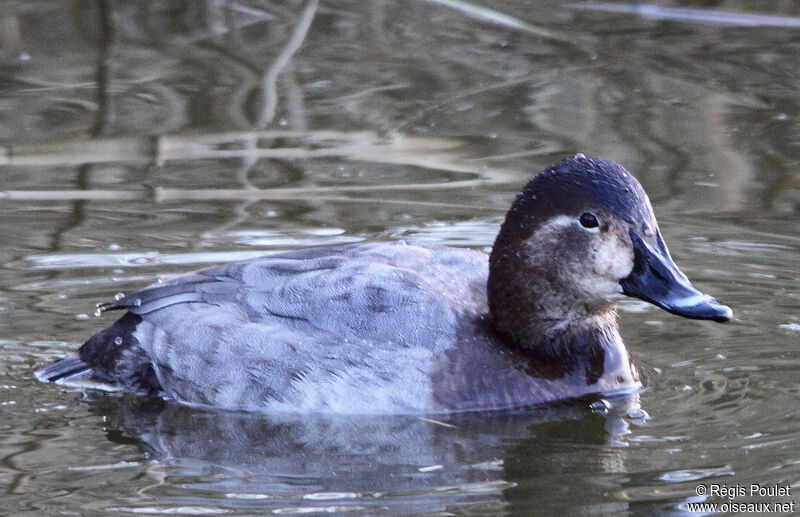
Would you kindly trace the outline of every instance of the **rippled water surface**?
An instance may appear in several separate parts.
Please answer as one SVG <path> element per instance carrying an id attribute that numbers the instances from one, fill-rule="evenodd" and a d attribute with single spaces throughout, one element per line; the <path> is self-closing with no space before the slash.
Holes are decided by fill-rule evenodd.
<path id="1" fill-rule="evenodd" d="M 730 500 L 697 493 L 698 485 L 790 485 L 790 497 L 736 497 L 735 502 L 800 503 L 800 98 L 800 5 L 772 1 L 662 2 L 650 6 L 578 2 L 345 2 L 319 1 L 76 2 L 4 1 L 0 13 L 0 141 L 0 509 L 8 515 L 256 514 L 267 513 L 634 515 L 689 513 L 689 503 Z M 650 385 L 638 398 L 599 409 L 576 405 L 510 415 L 484 414 L 436 419 L 266 416 L 198 411 L 126 396 L 70 392 L 32 381 L 32 370 L 74 349 L 111 318 L 94 319 L 94 304 L 167 275 L 272 251 L 354 242 L 409 238 L 488 249 L 512 196 L 534 172 L 576 151 L 614 159 L 636 174 L 649 193 L 674 258 L 697 285 L 734 307 L 737 320 L 727 325 L 683 320 L 633 300 L 621 305 L 622 333 Z"/>

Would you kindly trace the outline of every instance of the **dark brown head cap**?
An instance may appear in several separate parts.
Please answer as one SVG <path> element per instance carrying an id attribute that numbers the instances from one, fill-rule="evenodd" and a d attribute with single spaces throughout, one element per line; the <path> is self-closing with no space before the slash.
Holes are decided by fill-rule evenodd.
<path id="1" fill-rule="evenodd" d="M 513 204 L 506 217 L 503 231 L 516 233 L 515 237 L 523 239 L 529 237 L 541 223 L 557 215 L 577 216 L 586 210 L 613 215 L 629 223 L 640 222 L 653 223 L 652 209 L 643 188 L 633 175 L 617 163 L 597 158 L 587 158 L 580 154 L 573 158 L 568 158 L 544 170 L 528 182 Z"/>

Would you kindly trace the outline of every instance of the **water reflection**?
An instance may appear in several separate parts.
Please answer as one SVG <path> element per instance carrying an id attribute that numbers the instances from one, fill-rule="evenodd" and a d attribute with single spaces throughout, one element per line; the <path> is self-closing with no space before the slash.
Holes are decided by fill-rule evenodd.
<path id="1" fill-rule="evenodd" d="M 531 164 L 529 171 L 492 179 L 513 185 L 558 156 L 578 150 L 621 160 L 638 173 L 655 199 L 677 199 L 675 209 L 730 210 L 759 205 L 758 195 L 783 210 L 795 210 L 797 190 L 785 168 L 768 156 L 796 141 L 789 101 L 771 105 L 752 92 L 752 84 L 764 84 L 781 91 L 792 88 L 792 75 L 770 66 L 740 74 L 714 56 L 725 51 L 724 43 L 704 42 L 702 28 L 690 27 L 691 39 L 675 25 L 665 25 L 656 41 L 620 33 L 609 41 L 590 37 L 590 54 L 550 36 L 593 26 L 590 10 L 567 8 L 556 15 L 546 6 L 503 6 L 479 17 L 485 24 L 465 23 L 464 12 L 444 1 L 437 6 L 418 1 L 400 10 L 390 2 L 375 2 L 359 11 L 337 3 L 251 4 L 212 0 L 189 3 L 90 2 L 59 15 L 77 22 L 47 28 L 48 38 L 37 38 L 47 17 L 41 11 L 10 11 L 0 33 L 8 51 L 4 67 L 9 79 L 0 138 L 6 145 L 2 160 L 7 166 L 44 168 L 68 163 L 84 185 L 80 192 L 6 194 L 7 199 L 130 199 L 196 199 L 197 193 L 168 190 L 175 177 L 199 166 L 208 171 L 208 161 L 229 160 L 221 182 L 233 183 L 239 192 L 215 197 L 221 199 L 285 181 L 277 172 L 289 161 L 330 157 L 488 175 L 478 164 L 491 163 L 493 169 Z M 162 195 L 153 197 L 144 192 L 92 192 L 109 181 L 108 162 L 121 162 L 128 184 L 136 170 L 151 164 L 164 169 L 155 182 Z M 765 48 L 752 44 L 738 54 L 765 63 L 791 62 L 789 51 L 777 42 Z M 509 27 L 501 13 L 518 20 L 550 19 L 554 28 L 538 39 L 526 34 L 523 23 Z M 359 129 L 406 140 L 404 148 L 352 142 L 375 137 L 333 128 Z M 447 140 L 462 147 L 457 154 L 434 147 Z M 296 172 L 316 183 L 320 181 L 313 166 Z M 773 136 L 757 143 L 747 137 L 755 131 Z M 634 26 L 634 18 L 621 16 L 616 23 Z M 764 174 L 777 189 L 761 189 Z M 441 186 L 452 179 L 428 176 Z M 585 8 L 604 9 L 606 4 L 583 4 Z M 252 192 L 243 197 L 283 195 Z M 793 21 L 789 13 L 772 19 Z M 258 133 L 267 126 L 284 130 Z"/>
<path id="2" fill-rule="evenodd" d="M 124 396 L 96 399 L 89 409 L 104 418 L 108 440 L 124 445 L 134 441 L 163 467 L 158 469 L 171 480 L 151 493 L 155 500 L 142 501 L 146 506 L 170 496 L 174 489 L 167 485 L 179 485 L 183 497 L 204 499 L 203 507 L 267 508 L 281 511 L 296 507 L 334 507 L 343 510 L 392 508 L 403 513 L 431 513 L 469 503 L 501 508 L 512 504 L 519 485 L 536 481 L 541 504 L 552 508 L 566 504 L 555 494 L 548 496 L 560 473 L 583 469 L 596 474 L 625 472 L 626 442 L 631 416 L 641 416 L 636 396 L 615 401 L 592 413 L 583 405 L 568 405 L 524 413 L 468 414 L 434 417 L 347 417 L 281 414 L 263 415 L 191 409 L 164 402 Z M 591 460 L 584 457 L 588 443 L 593 450 Z M 539 453 L 543 446 L 559 458 Z"/>
<path id="3" fill-rule="evenodd" d="M 472 2 L 506 18 L 454 9 L 449 1 L 347 2 L 337 0 L 63 1 L 4 2 L 0 17 L 0 206 L 4 223 L 0 249 L 0 426 L 2 506 L 8 513 L 253 513 L 261 509 L 293 511 L 304 505 L 397 512 L 498 514 L 681 513 L 700 479 L 748 483 L 793 482 L 800 478 L 796 410 L 799 401 L 800 241 L 796 221 L 800 212 L 798 62 L 797 3 L 732 0 L 711 4 L 685 1 L 646 6 L 580 2 L 581 10 L 560 2 Z M 130 401 L 75 403 L 56 389 L 31 383 L 30 371 L 74 349 L 100 323 L 84 318 L 107 295 L 140 287 L 164 275 L 271 250 L 361 240 L 412 238 L 480 248 L 488 247 L 514 193 L 535 171 L 577 151 L 621 161 L 648 190 L 671 250 L 692 279 L 736 306 L 738 321 L 724 328 L 677 320 L 648 306 L 622 305 L 621 330 L 638 364 L 653 380 L 641 395 L 650 420 L 598 415 L 585 410 L 542 423 L 516 415 L 455 424 L 455 429 L 423 421 L 281 422 L 138 407 Z M 380 482 L 395 489 L 377 497 L 358 483 L 380 490 Z M 694 24 L 699 15 L 728 25 Z M 335 454 L 356 473 L 334 466 Z M 103 435 L 102 416 L 115 421 Z M 535 25 L 567 38 L 529 30 Z M 259 433 L 286 445 L 280 451 Z M 337 474 L 313 466 L 319 460 Z"/>

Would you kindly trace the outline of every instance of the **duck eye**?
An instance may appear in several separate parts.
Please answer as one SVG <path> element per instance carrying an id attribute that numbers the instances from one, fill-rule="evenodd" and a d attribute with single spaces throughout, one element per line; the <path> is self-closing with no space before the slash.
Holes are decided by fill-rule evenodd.
<path id="1" fill-rule="evenodd" d="M 599 225 L 598 219 L 591 213 L 586 212 L 581 214 L 579 220 L 582 226 L 586 228 L 597 228 Z"/>

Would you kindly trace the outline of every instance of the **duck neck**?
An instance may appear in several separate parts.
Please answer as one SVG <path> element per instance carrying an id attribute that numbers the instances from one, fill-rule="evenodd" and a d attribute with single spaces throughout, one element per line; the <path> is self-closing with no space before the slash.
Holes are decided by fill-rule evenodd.
<path id="1" fill-rule="evenodd" d="M 517 347 L 527 350 L 560 348 L 569 349 L 593 340 L 605 347 L 623 347 L 616 318 L 616 306 L 612 301 L 589 304 L 580 301 L 580 293 L 573 293 L 570 288 L 562 284 L 559 276 L 531 259 L 531 255 L 519 254 L 504 247 L 500 236 L 490 256 L 490 267 L 487 288 L 488 301 L 492 322 L 496 330 L 509 337 Z"/>
<path id="2" fill-rule="evenodd" d="M 625 349 L 618 327 L 615 310 L 597 315 L 591 315 L 567 321 L 559 318 L 531 318 L 511 324 L 503 320 L 498 321 L 492 314 L 492 321 L 498 331 L 507 336 L 515 348 L 532 355 L 538 355 L 568 358 L 577 358 L 594 350 L 605 349 Z"/>
<path id="3" fill-rule="evenodd" d="M 580 295 L 562 283 L 563 277 L 547 267 L 547 263 L 538 262 L 531 254 L 515 253 L 513 246 L 505 247 L 500 237 L 490 257 L 490 268 L 487 290 L 492 325 L 504 338 L 506 346 L 525 357 L 529 376 L 555 381 L 570 375 L 580 375 L 586 382 L 581 386 L 585 393 L 608 392 L 640 386 L 639 376 L 619 333 L 614 302 L 583 303 Z M 583 392 L 579 389 L 574 396 Z"/>

